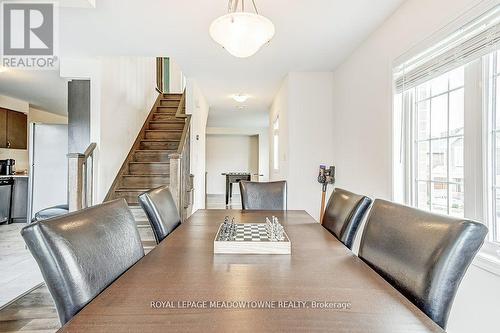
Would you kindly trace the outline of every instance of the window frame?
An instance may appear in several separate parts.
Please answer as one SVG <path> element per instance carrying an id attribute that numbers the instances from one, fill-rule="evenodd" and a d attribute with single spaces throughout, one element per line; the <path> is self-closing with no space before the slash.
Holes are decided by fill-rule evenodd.
<path id="1" fill-rule="evenodd" d="M 280 169 L 280 165 L 279 148 L 280 145 L 279 140 L 280 135 L 279 134 L 279 116 L 278 114 L 272 124 L 272 138 L 273 146 L 272 144 L 273 154 L 273 158 L 272 162 L 273 166 L 273 171 L 277 173 Z"/>
<path id="2" fill-rule="evenodd" d="M 491 111 L 488 105 L 489 80 L 487 58 L 491 53 L 469 63 L 464 66 L 464 174 L 464 214 L 465 218 L 476 220 L 485 224 L 493 232 L 492 223 L 493 206 L 491 186 L 492 176 L 494 172 L 492 161 L 494 151 L 491 142 Z M 416 91 L 416 87 L 400 92 L 401 96 L 400 115 L 394 118 L 402 118 L 401 124 L 402 128 L 401 138 L 395 136 L 394 140 L 401 139 L 402 163 L 404 169 L 403 192 L 398 188 L 396 179 L 393 190 L 393 197 L 401 197 L 405 204 L 417 207 L 416 197 L 417 185 L 417 157 L 417 139 L 416 96 L 408 90 Z M 483 246 L 473 264 L 500 276 L 500 242 L 493 242 L 491 231 Z M 498 219 L 496 228 L 500 228 L 500 219 Z M 393 99 L 398 95 L 394 90 Z M 393 159 L 401 159 L 400 155 Z M 432 179 L 431 174 L 428 179 Z"/>
<path id="3" fill-rule="evenodd" d="M 450 96 L 455 92 L 462 90 L 464 91 L 464 133 L 465 131 L 465 67 L 464 69 L 464 84 L 453 88 L 450 87 L 450 78 L 447 79 L 447 86 L 446 90 L 434 95 L 429 85 L 429 95 L 422 99 L 418 99 L 418 88 L 425 84 L 429 84 L 436 78 L 432 78 L 422 83 L 403 92 L 404 105 L 409 109 L 404 111 L 409 113 L 410 124 L 407 128 L 411 129 L 406 137 L 409 137 L 411 169 L 410 174 L 411 179 L 408 180 L 410 202 L 411 206 L 418 207 L 418 187 L 419 183 L 424 183 L 428 186 L 428 190 L 430 201 L 428 211 L 432 212 L 432 184 L 441 184 L 446 185 L 446 190 L 447 194 L 446 205 L 447 214 L 450 215 L 451 186 L 455 185 L 465 187 L 465 183 L 455 182 L 450 179 L 451 161 L 452 158 L 450 144 L 453 139 L 461 138 L 465 142 L 465 134 L 454 135 L 450 134 Z M 432 103 L 433 99 L 438 98 L 446 95 L 447 104 L 446 111 L 447 115 L 446 128 L 446 135 L 437 137 L 433 137 L 432 132 Z M 432 148 L 433 142 L 446 140 L 446 181 L 433 180 L 432 170 L 433 160 L 432 156 L 433 152 Z M 429 111 L 429 134 L 427 138 L 419 138 L 418 127 L 419 122 L 418 113 L 418 104 L 428 101 Z M 428 179 L 421 179 L 418 174 L 418 166 L 419 162 L 418 155 L 418 147 L 420 143 L 424 143 L 428 144 L 429 159 L 428 160 Z M 465 66 L 460 66 L 442 74 L 444 75 Z M 465 154 L 463 154 L 464 166 L 465 170 Z M 465 194 L 464 196 L 464 216 L 465 214 Z"/>

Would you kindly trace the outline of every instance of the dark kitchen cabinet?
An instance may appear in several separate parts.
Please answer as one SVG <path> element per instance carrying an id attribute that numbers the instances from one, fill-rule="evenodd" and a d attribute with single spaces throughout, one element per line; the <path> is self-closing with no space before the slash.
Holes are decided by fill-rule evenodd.
<path id="1" fill-rule="evenodd" d="M 0 148 L 5 148 L 7 145 L 7 110 L 0 108 Z"/>
<path id="2" fill-rule="evenodd" d="M 23 113 L 5 109 L 0 108 L 0 148 L 23 149 L 27 149 L 27 115 Z"/>

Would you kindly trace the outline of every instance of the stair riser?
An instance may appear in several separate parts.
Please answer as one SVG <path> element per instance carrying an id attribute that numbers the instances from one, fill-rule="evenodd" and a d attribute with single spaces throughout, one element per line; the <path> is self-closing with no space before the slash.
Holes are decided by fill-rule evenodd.
<path id="1" fill-rule="evenodd" d="M 176 118 L 174 114 L 160 113 L 155 113 L 154 112 L 152 121 L 161 121 L 178 122 L 184 124 L 184 122 L 183 118 Z"/>
<path id="2" fill-rule="evenodd" d="M 147 163 L 141 164 L 136 163 L 132 163 L 130 164 L 129 165 L 129 173 L 132 174 L 169 174 L 170 168 L 169 164 L 151 164 Z"/>
<path id="3" fill-rule="evenodd" d="M 178 147 L 178 142 L 141 142 L 140 147 L 141 149 L 148 150 L 176 150 Z"/>
<path id="4" fill-rule="evenodd" d="M 162 97 L 162 99 L 174 98 L 175 99 L 181 99 L 182 95 L 182 93 L 164 93 Z"/>
<path id="5" fill-rule="evenodd" d="M 131 205 L 137 205 L 139 204 L 138 199 L 138 195 L 142 193 L 136 192 L 115 192 L 114 198 L 116 199 L 120 198 L 124 198 L 130 206 Z"/>
<path id="6" fill-rule="evenodd" d="M 160 106 L 177 107 L 178 107 L 179 103 L 180 103 L 180 99 L 162 99 L 160 102 Z"/>
<path id="7" fill-rule="evenodd" d="M 149 153 L 143 152 L 136 152 L 134 155 L 134 161 L 139 162 L 169 162 L 168 155 L 173 152 L 153 152 Z"/>
<path id="8" fill-rule="evenodd" d="M 179 105 L 180 100 L 161 100 L 160 102 L 160 106 L 164 107 L 168 107 L 177 108 Z"/>
<path id="9" fill-rule="evenodd" d="M 157 107 L 156 112 L 157 113 L 168 114 L 175 115 L 177 111 L 177 107 L 173 107 L 163 106 L 161 107 Z"/>
<path id="10" fill-rule="evenodd" d="M 148 139 L 156 139 L 175 140 L 180 140 L 181 138 L 182 132 L 176 132 L 162 131 L 158 132 L 154 131 L 146 131 L 145 138 Z"/>
<path id="11" fill-rule="evenodd" d="M 127 177 L 122 177 L 121 182 L 121 187 L 130 188 L 152 188 L 160 186 L 169 184 L 169 178 L 167 177 L 153 176 L 147 177 L 125 176 Z"/>
<path id="12" fill-rule="evenodd" d="M 184 126 L 184 123 L 150 123 L 149 125 L 149 129 L 152 130 L 183 130 Z"/>

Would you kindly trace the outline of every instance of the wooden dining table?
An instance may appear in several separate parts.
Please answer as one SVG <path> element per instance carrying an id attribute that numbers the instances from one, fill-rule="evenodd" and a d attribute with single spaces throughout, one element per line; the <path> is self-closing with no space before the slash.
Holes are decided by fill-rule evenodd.
<path id="1" fill-rule="evenodd" d="M 444 331 L 304 211 L 279 212 L 227 210 L 198 210 L 169 236 L 107 288 L 61 328 L 60 332 L 293 332 L 378 332 L 383 333 L 440 332 Z M 213 254 L 213 241 L 218 228 L 226 216 L 234 217 L 237 223 L 261 223 L 268 216 L 277 215 L 291 242 L 292 253 L 288 255 Z"/>

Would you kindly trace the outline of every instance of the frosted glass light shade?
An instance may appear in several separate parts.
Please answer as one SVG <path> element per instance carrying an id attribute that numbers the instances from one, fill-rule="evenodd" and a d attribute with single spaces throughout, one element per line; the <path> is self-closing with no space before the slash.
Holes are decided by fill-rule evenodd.
<path id="1" fill-rule="evenodd" d="M 275 33 L 275 28 L 273 23 L 265 17 L 257 14 L 245 12 L 233 12 L 220 17 L 213 21 L 209 31 L 212 38 L 226 49 L 231 54 L 236 57 L 243 58 L 252 56 L 266 43 L 272 39 Z"/>
<path id="2" fill-rule="evenodd" d="M 237 102 L 242 103 L 246 101 L 249 97 L 248 95 L 239 94 L 237 95 L 233 95 L 232 98 Z"/>

